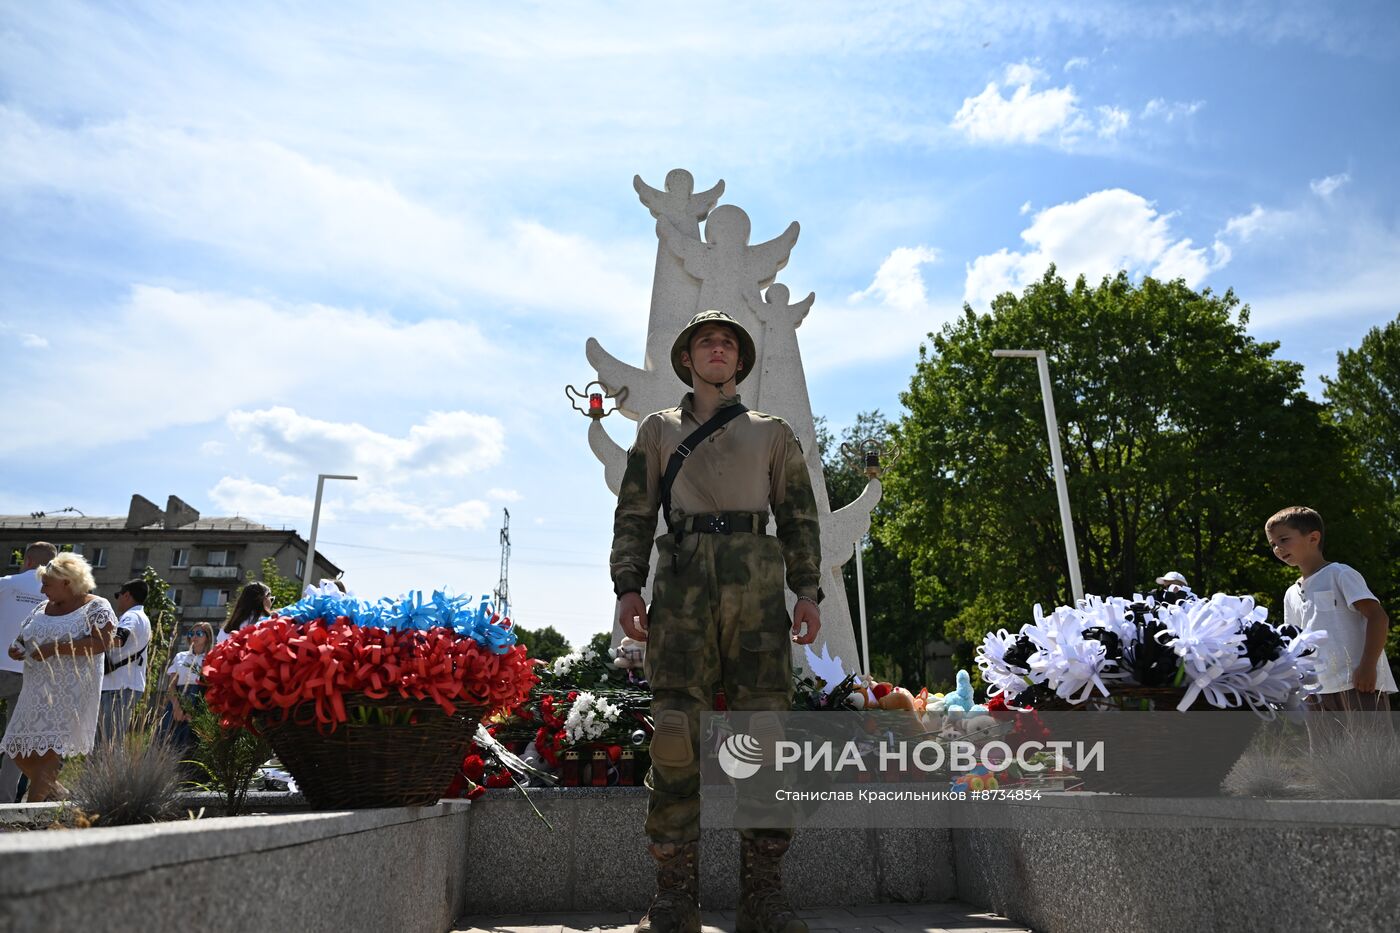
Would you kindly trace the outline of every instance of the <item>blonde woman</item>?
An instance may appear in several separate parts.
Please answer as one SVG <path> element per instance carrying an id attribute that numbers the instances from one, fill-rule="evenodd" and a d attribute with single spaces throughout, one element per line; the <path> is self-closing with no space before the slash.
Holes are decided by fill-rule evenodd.
<path id="1" fill-rule="evenodd" d="M 205 621 L 194 626 L 188 650 L 177 653 L 167 668 L 166 706 L 163 712 L 162 732 L 170 736 L 173 744 L 180 749 L 194 743 L 188 714 L 182 702 L 202 695 L 201 674 L 204 658 L 214 641 L 213 627 Z"/>
<path id="2" fill-rule="evenodd" d="M 93 594 L 96 585 L 88 562 L 78 555 L 64 552 L 36 570 L 44 599 L 21 624 L 18 636 L 8 650 L 10 659 L 23 662 L 23 686 L 1 743 L 0 750 L 11 756 L 30 782 L 28 801 L 39 802 L 67 796 L 67 790 L 57 780 L 65 757 L 91 752 L 94 743 L 103 675 L 103 654 L 110 646 L 117 619 L 108 601 Z"/>

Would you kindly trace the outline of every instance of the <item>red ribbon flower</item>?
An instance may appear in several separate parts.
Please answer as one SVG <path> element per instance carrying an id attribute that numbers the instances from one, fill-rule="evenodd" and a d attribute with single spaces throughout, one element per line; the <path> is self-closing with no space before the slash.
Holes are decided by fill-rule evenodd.
<path id="1" fill-rule="evenodd" d="M 228 726 L 246 726 L 254 714 L 276 712 L 328 730 L 347 720 L 346 694 L 361 694 L 372 699 L 430 699 L 451 716 L 459 705 L 485 706 L 488 711 L 519 704 L 538 680 L 525 648 L 518 645 L 498 655 L 448 628 L 421 630 L 391 630 L 353 625 L 349 620 L 297 622 L 275 616 L 257 625 L 241 629 L 208 653 L 203 668 L 206 700 Z"/>

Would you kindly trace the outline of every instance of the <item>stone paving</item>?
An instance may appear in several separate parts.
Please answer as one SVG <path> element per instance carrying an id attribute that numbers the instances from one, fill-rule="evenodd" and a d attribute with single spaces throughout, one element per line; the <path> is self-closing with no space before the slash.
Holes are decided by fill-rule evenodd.
<path id="1" fill-rule="evenodd" d="M 1028 928 L 996 915 L 959 902 L 923 905 L 895 904 L 842 908 L 819 908 L 801 912 L 813 933 L 1032 933 Z M 463 918 L 456 933 L 590 933 L 606 931 L 630 933 L 640 919 L 641 913 L 533 914 L 487 918 Z M 734 911 L 713 911 L 702 914 L 703 933 L 733 933 Z"/>

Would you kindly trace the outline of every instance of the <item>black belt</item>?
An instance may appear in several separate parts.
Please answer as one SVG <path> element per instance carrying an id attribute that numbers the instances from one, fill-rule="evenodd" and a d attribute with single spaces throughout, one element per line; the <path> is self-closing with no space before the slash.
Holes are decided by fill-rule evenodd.
<path id="1" fill-rule="evenodd" d="M 721 534 L 743 533 L 766 534 L 768 517 L 766 513 L 738 512 L 726 512 L 724 513 L 705 513 L 687 516 L 680 521 L 675 529 L 679 536 L 685 533 L 698 533 Z"/>

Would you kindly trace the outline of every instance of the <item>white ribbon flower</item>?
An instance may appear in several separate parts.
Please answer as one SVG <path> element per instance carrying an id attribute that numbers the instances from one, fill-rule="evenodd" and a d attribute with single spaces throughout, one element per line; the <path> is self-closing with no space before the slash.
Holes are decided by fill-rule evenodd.
<path id="1" fill-rule="evenodd" d="M 1006 695 L 1010 699 L 1014 699 L 1031 684 L 1026 676 L 1028 669 L 1015 668 L 1006 662 L 1005 653 L 1018 639 L 1020 635 L 1008 633 L 1004 628 L 996 632 L 986 634 L 982 645 L 977 648 L 976 663 L 982 674 L 983 681 L 989 685 L 988 696 Z"/>

